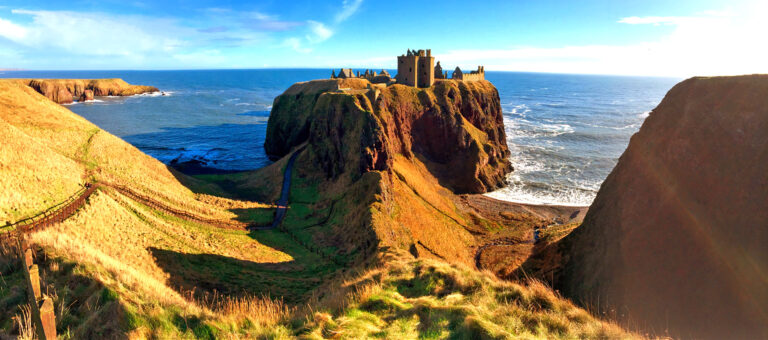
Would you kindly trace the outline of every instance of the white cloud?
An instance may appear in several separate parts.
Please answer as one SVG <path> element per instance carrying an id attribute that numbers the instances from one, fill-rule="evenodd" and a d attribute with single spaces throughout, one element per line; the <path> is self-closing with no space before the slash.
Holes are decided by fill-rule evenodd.
<path id="1" fill-rule="evenodd" d="M 16 24 L 4 19 L 0 19 L 0 35 L 24 47 L 49 51 L 53 49 L 80 55 L 103 56 L 121 56 L 142 59 L 144 55 L 173 51 L 184 43 L 175 36 L 186 32 L 169 21 L 139 17 L 119 17 L 102 14 L 59 11 L 44 11 L 12 10 L 11 14 L 31 16 L 32 22 L 25 25 Z"/>
<path id="2" fill-rule="evenodd" d="M 0 36 L 1 36 L 13 41 L 19 41 L 24 39 L 27 34 L 27 29 L 21 26 L 15 24 L 10 21 L 0 18 Z"/>
<path id="3" fill-rule="evenodd" d="M 343 0 L 342 4 L 342 8 L 336 15 L 334 20 L 338 23 L 344 21 L 350 17 L 356 12 L 362 4 L 363 0 Z"/>
<path id="4" fill-rule="evenodd" d="M 307 24 L 310 31 L 310 34 L 306 37 L 309 41 L 314 43 L 319 42 L 326 40 L 332 36 L 334 32 L 325 26 L 323 23 L 315 21 L 309 20 Z"/>
<path id="5" fill-rule="evenodd" d="M 761 17 L 768 12 L 768 4 L 759 4 L 740 13 L 705 12 L 695 16 L 683 17 L 656 16 L 652 17 L 629 17 L 621 19 L 620 23 L 638 25 L 670 25 L 673 31 L 657 39 L 635 44 L 566 46 L 551 48 L 521 47 L 506 49 L 480 50 L 454 50 L 438 55 L 444 67 L 451 65 L 473 68 L 478 64 L 484 64 L 487 70 L 508 70 L 564 73 L 613 74 L 663 76 L 726 75 L 756 73 L 768 73 L 768 45 L 762 43 L 764 32 L 768 32 L 768 22 Z"/>

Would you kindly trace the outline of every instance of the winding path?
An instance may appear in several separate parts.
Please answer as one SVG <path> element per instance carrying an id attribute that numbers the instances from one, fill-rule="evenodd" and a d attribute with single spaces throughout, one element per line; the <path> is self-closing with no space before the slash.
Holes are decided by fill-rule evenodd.
<path id="1" fill-rule="evenodd" d="M 283 175 L 283 181 L 280 198 L 277 202 L 277 206 L 275 216 L 271 225 L 265 227 L 251 226 L 247 228 L 250 230 L 268 230 L 277 228 L 281 223 L 287 212 L 291 181 L 293 167 L 296 157 L 307 147 L 305 145 L 296 150 L 289 159 Z"/>

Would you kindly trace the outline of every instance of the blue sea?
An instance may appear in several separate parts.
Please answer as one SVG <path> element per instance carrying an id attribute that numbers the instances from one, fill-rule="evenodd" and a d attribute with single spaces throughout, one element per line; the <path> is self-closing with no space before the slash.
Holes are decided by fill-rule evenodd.
<path id="1" fill-rule="evenodd" d="M 498 72 L 488 71 L 485 76 L 497 86 L 501 99 L 508 144 L 512 153 L 511 160 L 515 170 L 509 177 L 510 185 L 488 195 L 501 199 L 525 203 L 583 205 L 590 204 L 601 184 L 612 169 L 634 133 L 668 90 L 681 79 Z M 121 78 L 132 84 L 156 86 L 166 94 L 151 94 L 128 97 L 99 97 L 95 102 L 67 104 L 69 109 L 163 162 L 198 160 L 206 162 L 207 166 L 227 170 L 247 170 L 260 168 L 270 163 L 263 149 L 267 123 L 273 99 L 295 82 L 329 77 L 331 69 L 266 69 L 260 70 L 140 71 L 12 71 L 0 72 L 1 78 Z"/>

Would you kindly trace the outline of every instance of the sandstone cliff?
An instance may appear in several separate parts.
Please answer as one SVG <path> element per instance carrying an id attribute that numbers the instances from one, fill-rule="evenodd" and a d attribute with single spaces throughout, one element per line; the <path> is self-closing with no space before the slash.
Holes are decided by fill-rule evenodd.
<path id="1" fill-rule="evenodd" d="M 647 119 L 603 184 L 581 227 L 562 241 L 559 249 L 564 260 L 559 286 L 565 295 L 629 321 L 641 328 L 682 338 L 764 338 L 768 336 L 768 186 L 768 75 L 689 79 L 675 86 Z"/>
<path id="2" fill-rule="evenodd" d="M 132 85 L 127 83 L 121 79 L 96 79 L 92 80 L 82 79 L 35 79 L 31 80 L 21 80 L 26 84 L 45 96 L 57 103 L 62 104 L 72 103 L 74 98 L 81 98 L 85 94 L 87 99 L 88 91 L 92 91 L 91 100 L 93 96 L 127 96 L 145 93 L 158 92 L 157 88 L 152 86 Z"/>
<path id="3" fill-rule="evenodd" d="M 307 187 L 293 190 L 319 193 L 301 201 L 310 203 L 310 209 L 328 217 L 326 221 L 303 231 L 310 234 L 311 244 L 331 249 L 342 262 L 364 260 L 376 251 L 392 247 L 407 250 L 419 257 L 423 256 L 474 265 L 474 248 L 478 242 L 470 231 L 484 232 L 486 227 L 477 216 L 468 214 L 455 193 L 481 193 L 503 186 L 506 174 L 512 170 L 503 125 L 498 93 L 490 82 L 440 81 L 427 90 L 399 85 L 373 86 L 364 79 L 315 80 L 296 84 L 275 100 L 269 120 L 265 148 L 273 157 L 280 157 L 306 142 L 307 149 L 297 160 L 298 185 Z"/>
<path id="4" fill-rule="evenodd" d="M 295 146 L 308 141 L 325 173 L 331 178 L 348 171 L 359 175 L 371 170 L 386 170 L 391 168 L 395 155 L 402 155 L 409 159 L 418 158 L 443 185 L 458 193 L 483 193 L 497 188 L 505 184 L 505 175 L 512 170 L 508 157 L 510 153 L 507 147 L 498 92 L 488 81 L 468 82 L 442 81 L 427 90 L 398 85 L 366 88 L 371 84 L 361 79 L 313 81 L 294 85 L 275 100 L 269 122 L 265 150 L 273 157 L 281 157 Z"/>

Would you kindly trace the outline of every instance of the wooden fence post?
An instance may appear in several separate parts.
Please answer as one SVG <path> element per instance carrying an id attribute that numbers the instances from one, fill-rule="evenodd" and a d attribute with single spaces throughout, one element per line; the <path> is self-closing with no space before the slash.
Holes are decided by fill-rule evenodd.
<path id="1" fill-rule="evenodd" d="M 44 296 L 40 305 L 39 309 L 41 330 L 38 330 L 38 334 L 41 339 L 52 340 L 57 339 L 56 332 L 55 313 L 52 299 L 48 296 Z"/>

